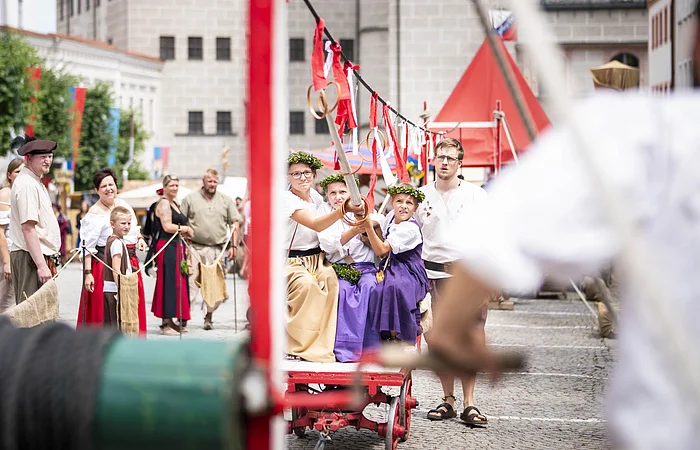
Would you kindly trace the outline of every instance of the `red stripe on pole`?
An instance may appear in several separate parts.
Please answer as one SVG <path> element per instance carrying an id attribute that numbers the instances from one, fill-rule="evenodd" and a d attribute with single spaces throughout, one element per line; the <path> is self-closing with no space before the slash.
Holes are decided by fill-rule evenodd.
<path id="1" fill-rule="evenodd" d="M 271 160 L 274 154 L 272 132 L 273 73 L 275 64 L 273 60 L 274 25 L 274 0 L 249 0 L 249 32 L 248 47 L 249 69 L 248 75 L 249 117 L 248 151 L 249 155 L 249 178 L 251 209 L 251 269 L 249 290 L 251 310 L 251 353 L 255 361 L 263 367 L 269 368 L 271 353 L 271 334 L 270 313 L 271 291 L 271 266 L 270 262 L 271 248 L 272 199 Z M 247 449 L 269 449 L 272 445 L 270 433 L 271 429 L 271 417 L 252 417 L 248 423 L 247 442 Z M 268 383 L 269 390 L 272 383 Z"/>

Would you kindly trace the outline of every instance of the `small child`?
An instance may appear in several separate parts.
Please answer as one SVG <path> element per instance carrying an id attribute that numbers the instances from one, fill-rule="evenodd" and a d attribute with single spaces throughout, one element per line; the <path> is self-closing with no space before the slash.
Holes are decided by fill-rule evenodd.
<path id="1" fill-rule="evenodd" d="M 124 207 L 118 206 L 112 209 L 110 216 L 110 224 L 113 231 L 112 235 L 108 238 L 105 247 L 105 262 L 114 270 L 121 274 L 128 275 L 132 273 L 132 269 L 129 260 L 127 248 L 123 240 L 124 236 L 129 233 L 131 226 L 131 213 Z M 117 299 L 118 289 L 117 283 L 115 282 L 116 276 L 111 270 L 105 269 L 103 273 L 104 287 L 104 317 L 103 322 L 105 326 L 119 328 L 118 307 Z"/>
<path id="2" fill-rule="evenodd" d="M 427 294 L 429 286 L 427 276 L 421 256 L 422 248 L 422 235 L 418 223 L 412 218 L 419 204 L 424 198 L 424 194 L 407 183 L 388 188 L 388 194 L 392 196 L 392 211 L 386 216 L 383 228 L 384 242 L 379 238 L 370 221 L 365 222 L 364 227 L 374 252 L 384 258 L 380 264 L 378 275 L 378 284 L 370 296 L 364 346 L 369 349 L 378 346 L 381 340 L 398 340 L 414 345 L 420 332 L 420 313 L 419 304 Z"/>

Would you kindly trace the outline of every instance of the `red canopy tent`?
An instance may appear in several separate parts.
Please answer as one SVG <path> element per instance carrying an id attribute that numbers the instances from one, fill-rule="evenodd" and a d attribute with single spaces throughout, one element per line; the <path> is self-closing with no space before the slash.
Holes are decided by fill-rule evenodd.
<path id="1" fill-rule="evenodd" d="M 499 154 L 502 163 L 513 159 L 507 139 L 499 137 L 501 133 L 499 121 L 494 120 L 494 112 L 500 103 L 516 148 L 521 149 L 528 147 L 531 143 L 524 123 L 509 92 L 507 84 L 498 67 L 497 60 L 485 39 L 475 56 L 440 111 L 428 127 L 433 130 L 450 131 L 446 136 L 456 138 L 462 143 L 465 153 L 463 163 L 463 167 L 495 167 Z M 550 124 L 549 120 L 516 64 L 500 39 L 496 42 L 501 45 L 538 131 L 542 130 Z"/>

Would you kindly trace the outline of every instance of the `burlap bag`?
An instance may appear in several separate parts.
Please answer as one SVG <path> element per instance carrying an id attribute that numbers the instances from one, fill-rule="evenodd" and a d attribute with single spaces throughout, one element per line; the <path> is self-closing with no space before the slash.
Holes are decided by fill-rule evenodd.
<path id="1" fill-rule="evenodd" d="M 427 333 L 432 329 L 433 325 L 432 300 L 429 292 L 424 299 L 419 303 L 419 305 L 421 316 L 420 322 L 421 328 L 423 333 Z"/>
<path id="2" fill-rule="evenodd" d="M 200 262 L 198 265 L 197 275 L 195 281 L 196 286 L 201 289 L 202 298 L 209 308 L 209 311 L 215 311 L 228 297 L 223 269 L 219 263 L 215 262 L 211 264 L 204 264 Z"/>
<path id="3" fill-rule="evenodd" d="M 4 312 L 3 315 L 8 317 L 16 327 L 23 328 L 29 328 L 57 320 L 59 316 L 59 299 L 57 286 L 55 280 L 51 280 L 40 287 L 41 288 L 26 300 Z"/>
<path id="4" fill-rule="evenodd" d="M 123 275 L 119 274 L 118 293 L 119 315 L 121 331 L 126 335 L 133 336 L 137 336 L 139 332 L 138 307 L 139 301 L 138 278 L 138 274 Z"/>

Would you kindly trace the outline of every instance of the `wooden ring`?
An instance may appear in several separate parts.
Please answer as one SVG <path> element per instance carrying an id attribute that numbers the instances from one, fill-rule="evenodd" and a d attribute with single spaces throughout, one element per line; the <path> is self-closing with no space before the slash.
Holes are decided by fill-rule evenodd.
<path id="1" fill-rule="evenodd" d="M 326 94 L 324 89 L 319 92 L 319 96 L 317 100 L 317 104 L 319 108 L 319 113 L 311 106 L 311 93 L 314 86 L 310 85 L 307 90 L 307 105 L 313 117 L 319 120 L 323 119 L 330 113 L 336 110 L 339 104 L 340 98 L 340 85 L 334 81 L 329 81 L 326 87 L 327 88 L 332 85 L 335 86 L 337 94 L 336 100 L 332 108 L 329 107 Z"/>
<path id="2" fill-rule="evenodd" d="M 386 136 L 380 129 L 376 129 L 382 139 L 382 151 L 384 151 L 387 147 L 388 141 Z M 371 150 L 370 139 L 370 138 L 375 139 L 372 137 L 374 130 L 370 130 L 367 135 L 368 136 L 364 139 L 369 149 Z"/>
<path id="3" fill-rule="evenodd" d="M 354 220 L 347 219 L 345 205 L 351 200 L 349 197 L 346 201 L 341 204 L 340 208 L 342 216 L 342 221 L 351 227 L 363 225 L 367 221 L 369 217 L 369 213 L 370 209 L 368 201 L 366 197 L 362 196 L 362 200 L 364 204 L 365 216 L 361 219 L 353 221 Z"/>
<path id="4" fill-rule="evenodd" d="M 362 168 L 365 161 L 364 160 L 360 155 L 361 162 L 357 169 L 351 172 L 351 175 L 355 175 Z M 346 154 L 353 152 L 352 151 L 351 149 L 348 153 L 348 151 L 345 151 Z M 345 175 L 344 173 L 343 175 Z M 349 161 L 348 162 L 349 164 Z"/>

